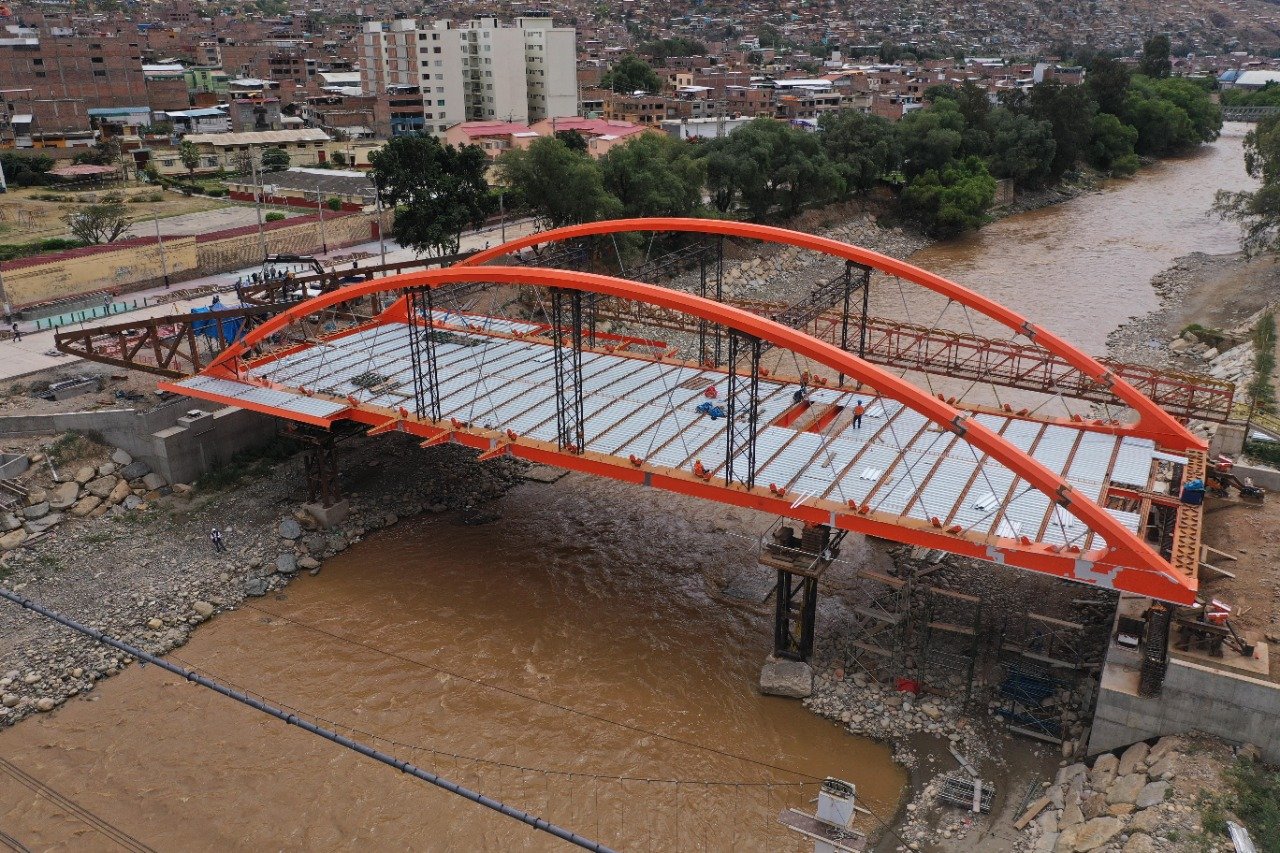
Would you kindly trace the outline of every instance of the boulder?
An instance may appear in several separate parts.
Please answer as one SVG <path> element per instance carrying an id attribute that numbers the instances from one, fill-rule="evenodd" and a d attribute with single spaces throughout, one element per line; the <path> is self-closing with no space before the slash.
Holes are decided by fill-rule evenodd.
<path id="1" fill-rule="evenodd" d="M 137 495 L 131 494 L 125 498 L 121 505 L 128 510 L 134 510 L 144 505 L 143 499 Z"/>
<path id="2" fill-rule="evenodd" d="M 1166 755 L 1172 752 L 1182 745 L 1181 739 L 1176 736 L 1164 736 L 1150 749 L 1147 759 L 1149 765 L 1153 765 Z"/>
<path id="3" fill-rule="evenodd" d="M 761 692 L 767 695 L 772 695 L 796 698 L 806 698 L 811 695 L 813 687 L 813 671 L 808 663 L 775 658 L 770 655 L 762 667 L 759 685 Z"/>
<path id="4" fill-rule="evenodd" d="M 265 578 L 250 578 L 245 581 L 244 588 L 246 596 L 253 597 L 260 597 L 265 595 L 267 591 L 267 582 Z"/>
<path id="5" fill-rule="evenodd" d="M 177 483 L 179 484 L 173 484 L 172 489 L 173 493 L 180 496 L 185 496 L 190 494 L 194 491 L 194 487 L 189 484 Z"/>
<path id="6" fill-rule="evenodd" d="M 103 476 L 88 482 L 85 487 L 90 494 L 100 499 L 104 499 L 110 494 L 116 483 L 116 478 L 112 476 Z"/>
<path id="7" fill-rule="evenodd" d="M 0 513 L 0 531 L 9 531 L 21 527 L 22 523 L 17 516 L 10 512 Z"/>
<path id="8" fill-rule="evenodd" d="M 140 461 L 134 461 L 123 467 L 120 471 L 120 476 L 124 479 L 132 481 L 146 476 L 151 470 L 147 463 Z"/>
<path id="9" fill-rule="evenodd" d="M 297 561 L 298 567 L 305 570 L 312 570 L 317 569 L 322 565 L 319 561 L 309 556 L 304 556 Z"/>
<path id="10" fill-rule="evenodd" d="M 122 466 L 127 466 L 133 462 L 132 456 L 127 452 L 122 449 L 116 449 L 112 454 L 110 458 L 113 463 Z"/>
<path id="11" fill-rule="evenodd" d="M 295 518 L 285 518 L 280 522 L 278 530 L 280 537 L 289 540 L 295 540 L 302 536 L 302 526 Z"/>
<path id="12" fill-rule="evenodd" d="M 119 479 L 105 500 L 107 503 L 114 504 L 118 503 L 131 494 L 131 490 L 127 481 Z"/>
<path id="13" fill-rule="evenodd" d="M 1084 823 L 1084 817 L 1078 797 L 1074 799 L 1068 796 L 1059 820 L 1059 827 L 1063 829 Z"/>
<path id="14" fill-rule="evenodd" d="M 1101 793 L 1094 793 L 1082 801 L 1081 808 L 1083 815 L 1086 820 L 1091 820 L 1103 816 L 1107 814 L 1107 803 L 1105 794 Z"/>
<path id="15" fill-rule="evenodd" d="M 86 484 L 96 476 L 96 472 L 94 468 L 90 466 L 81 466 L 76 472 L 74 477 L 75 481 L 81 485 Z"/>
<path id="16" fill-rule="evenodd" d="M 23 513 L 24 517 L 28 520 L 33 520 L 41 518 L 50 512 L 50 506 L 48 502 L 41 502 L 24 508 Z"/>
<path id="17" fill-rule="evenodd" d="M 209 602 L 201 600 L 197 600 L 192 605 L 193 611 L 200 616 L 206 618 L 212 615 L 214 611 L 214 606 Z"/>
<path id="18" fill-rule="evenodd" d="M 276 562 L 276 571 L 282 574 L 292 574 L 298 570 L 297 560 L 294 554 L 290 553 L 283 553 L 278 555 Z"/>
<path id="19" fill-rule="evenodd" d="M 1150 749 L 1145 742 L 1138 742 L 1126 749 L 1120 758 L 1117 770 L 1117 776 L 1127 776 L 1145 768 L 1144 761 Z"/>
<path id="20" fill-rule="evenodd" d="M 1093 819 L 1079 826 L 1071 828 L 1068 832 L 1072 833 L 1072 845 L 1069 849 L 1075 853 L 1084 853 L 1095 850 L 1104 845 L 1117 835 L 1123 827 L 1122 821 L 1114 817 L 1107 816 Z M 1059 846 L 1062 846 L 1060 838 Z"/>
<path id="21" fill-rule="evenodd" d="M 59 524 L 64 519 L 64 514 L 59 512 L 51 512 L 38 519 L 26 522 L 23 527 L 29 534 L 34 535 L 41 533 Z"/>
<path id="22" fill-rule="evenodd" d="M 1129 823 L 1129 832 L 1153 832 L 1166 826 L 1168 819 L 1161 815 L 1159 809 L 1152 808 L 1138 811 L 1134 814 Z"/>
<path id="23" fill-rule="evenodd" d="M 1138 833 L 1130 836 L 1128 841 L 1122 849 L 1122 853 L 1156 853 L 1159 849 L 1150 835 L 1143 833 Z"/>
<path id="24" fill-rule="evenodd" d="M 0 537 L 0 550 L 8 550 L 16 547 L 22 544 L 28 537 L 27 532 L 20 528 L 9 532 Z"/>
<path id="25" fill-rule="evenodd" d="M 74 480 L 58 485 L 48 500 L 51 508 L 60 510 L 69 508 L 79 498 L 80 490 L 80 484 Z"/>
<path id="26" fill-rule="evenodd" d="M 82 498 L 72 507 L 70 511 L 73 516 L 82 518 L 87 516 L 99 507 L 102 502 L 101 498 L 94 495 L 89 495 Z"/>
<path id="27" fill-rule="evenodd" d="M 1117 757 L 1109 752 L 1097 757 L 1090 775 L 1090 786 L 1096 791 L 1102 792 L 1107 790 L 1116 777 L 1119 761 Z"/>
<path id="28" fill-rule="evenodd" d="M 38 487 L 33 487 L 28 491 L 27 501 L 28 505 L 33 505 L 48 501 L 48 493 L 44 488 Z"/>
<path id="29" fill-rule="evenodd" d="M 310 533 L 303 537 L 302 542 L 304 547 L 309 554 L 313 556 L 323 556 L 328 544 L 325 535 L 318 533 Z"/>
<path id="30" fill-rule="evenodd" d="M 36 711 L 45 712 L 49 712 L 56 708 L 58 704 L 57 700 L 50 697 L 42 697 L 35 702 Z"/>
<path id="31" fill-rule="evenodd" d="M 167 481 L 162 475 L 152 472 L 146 474 L 142 477 L 143 485 L 147 490 L 158 490 L 168 485 Z"/>
<path id="32" fill-rule="evenodd" d="M 1139 793 L 1135 800 L 1135 807 L 1142 809 L 1153 807 L 1163 802 L 1170 787 L 1169 783 L 1165 781 L 1154 781 L 1145 785 Z"/>
<path id="33" fill-rule="evenodd" d="M 1111 805 L 1118 804 L 1135 804 L 1137 798 L 1147 783 L 1146 773 L 1135 773 L 1118 778 L 1107 790 L 1107 803 Z"/>
<path id="34" fill-rule="evenodd" d="M 1171 777 L 1176 774 L 1177 765 L 1181 758 L 1180 754 L 1176 752 L 1168 752 L 1158 760 L 1152 763 L 1147 771 L 1149 776 L 1152 780 L 1156 780 L 1166 777 Z"/>
<path id="35" fill-rule="evenodd" d="M 97 472 L 100 477 L 105 476 L 111 476 L 115 474 L 119 466 L 111 462 L 107 462 L 97 467 Z"/>

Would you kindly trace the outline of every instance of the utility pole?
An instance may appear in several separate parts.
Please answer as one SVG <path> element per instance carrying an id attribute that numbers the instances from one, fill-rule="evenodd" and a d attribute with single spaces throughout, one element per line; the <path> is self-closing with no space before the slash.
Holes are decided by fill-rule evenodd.
<path id="1" fill-rule="evenodd" d="M 377 214 L 379 246 L 382 266 L 387 266 L 385 246 L 383 209 L 377 175 L 376 171 L 370 173 L 375 189 L 375 201 Z M 387 272 L 383 270 L 383 276 Z"/>
<path id="2" fill-rule="evenodd" d="M 264 265 L 267 255 L 267 246 L 264 230 L 261 197 L 262 199 L 262 187 L 258 175 L 256 158 L 250 153 L 250 163 L 255 189 L 255 203 L 257 218 L 257 227 Z"/>
<path id="3" fill-rule="evenodd" d="M 164 249 L 162 237 L 158 222 L 158 216 L 153 216 L 153 221 L 155 229 L 162 266 L 164 287 L 167 290 L 170 286 L 170 282 L 169 273 L 167 267 L 167 261 Z"/>
<path id="4" fill-rule="evenodd" d="M 328 254 L 327 239 L 324 229 L 324 206 L 322 202 L 322 193 L 320 181 L 317 179 L 317 205 L 319 216 L 318 228 L 319 226 L 323 254 Z"/>

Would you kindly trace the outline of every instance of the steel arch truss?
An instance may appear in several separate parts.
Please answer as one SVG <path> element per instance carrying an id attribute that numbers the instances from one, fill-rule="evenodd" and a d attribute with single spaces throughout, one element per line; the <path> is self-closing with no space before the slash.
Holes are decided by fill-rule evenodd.
<path id="1" fill-rule="evenodd" d="M 839 347 L 759 315 L 689 293 L 578 271 L 496 266 L 448 268 L 377 279 L 317 297 L 288 309 L 239 341 L 196 377 L 162 385 L 165 389 L 323 426 L 345 419 L 418 435 L 430 442 L 450 441 L 479 449 L 486 455 L 508 455 L 856 532 L 1178 602 L 1192 602 L 1196 587 L 1195 575 L 1178 570 L 1102 506 L 1073 488 L 1067 480 L 977 418 Z M 289 364 L 305 358 L 310 347 L 319 363 L 336 369 L 345 344 L 358 360 L 395 347 L 375 337 L 384 333 L 434 341 L 440 320 L 401 299 L 372 323 L 262 358 L 249 358 L 255 346 L 292 322 L 343 301 L 384 292 L 424 292 L 460 283 L 479 282 L 558 289 L 566 297 L 590 293 L 655 305 L 724 327 L 746 349 L 747 361 L 765 344 L 784 349 L 865 385 L 920 419 L 920 434 L 936 435 L 940 446 L 967 446 L 974 459 L 991 460 L 1048 501 L 1053 518 L 1074 518 L 1088 533 L 1083 546 L 1049 542 L 1032 533 L 965 527 L 935 516 L 926 521 L 883 510 L 870 497 L 860 502 L 818 497 L 799 499 L 783 485 L 755 485 L 753 465 L 738 462 L 742 453 L 725 454 L 735 465 L 722 479 L 695 457 L 679 466 L 603 452 L 580 432 L 577 411 L 551 434 L 540 426 L 554 419 L 593 379 L 585 374 L 594 368 L 573 360 L 584 348 L 571 330 L 527 327 L 481 334 L 480 325 L 464 321 L 449 334 L 456 338 L 472 337 L 457 357 L 484 364 L 477 353 L 493 338 L 532 348 L 524 355 L 516 351 L 513 361 L 527 370 L 551 348 L 571 351 L 559 374 L 569 381 L 555 394 L 557 412 L 519 424 L 502 422 L 488 403 L 467 409 L 475 415 L 436 417 L 433 405 L 396 406 L 391 392 L 376 397 L 335 391 L 337 380 L 327 376 L 305 382 Z M 654 356 L 610 351 L 610 357 L 634 359 L 636 368 L 696 369 Z M 438 389 L 448 385 L 450 368 L 437 354 L 432 361 L 439 373 Z M 371 334 L 376 345 L 365 345 L 358 336 Z M 834 460 L 847 470 L 855 459 Z M 606 354 L 592 351 L 594 362 Z"/>

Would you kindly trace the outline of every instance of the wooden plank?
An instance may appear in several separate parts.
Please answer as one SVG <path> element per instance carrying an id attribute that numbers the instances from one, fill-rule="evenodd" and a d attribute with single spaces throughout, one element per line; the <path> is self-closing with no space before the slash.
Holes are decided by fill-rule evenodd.
<path id="1" fill-rule="evenodd" d="M 1202 551 L 1203 555 L 1202 559 L 1211 554 L 1233 561 L 1238 561 L 1238 557 L 1210 546 L 1206 544 L 1202 543 Z"/>
<path id="2" fill-rule="evenodd" d="M 1030 805 L 1024 814 L 1014 822 L 1013 826 L 1015 830 L 1021 831 L 1043 810 L 1049 805 L 1050 801 L 1049 797 L 1041 797 Z"/>
<path id="3" fill-rule="evenodd" d="M 1206 569 L 1210 570 L 1220 576 L 1224 576 L 1228 578 L 1235 579 L 1236 577 L 1235 573 L 1220 568 L 1202 560 L 1199 565 L 1199 569 L 1202 571 Z"/>
<path id="4" fill-rule="evenodd" d="M 969 636 L 973 636 L 975 632 L 973 628 L 944 622 L 929 622 L 928 627 L 934 629 L 942 630 Z"/>

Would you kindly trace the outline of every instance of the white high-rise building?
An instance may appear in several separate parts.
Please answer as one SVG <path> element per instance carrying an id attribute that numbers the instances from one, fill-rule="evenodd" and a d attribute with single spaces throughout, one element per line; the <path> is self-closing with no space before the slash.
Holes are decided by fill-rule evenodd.
<path id="1" fill-rule="evenodd" d="M 422 130 L 438 136 L 451 125 L 464 121 L 496 120 L 528 123 L 551 117 L 565 117 L 578 115 L 576 75 L 576 30 L 557 26 L 547 17 L 516 18 L 513 26 L 500 26 L 495 17 L 479 17 L 456 28 L 447 20 L 420 25 L 412 18 L 364 23 L 361 69 L 366 93 L 379 95 L 379 122 L 381 131 L 396 135 Z"/>

